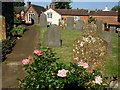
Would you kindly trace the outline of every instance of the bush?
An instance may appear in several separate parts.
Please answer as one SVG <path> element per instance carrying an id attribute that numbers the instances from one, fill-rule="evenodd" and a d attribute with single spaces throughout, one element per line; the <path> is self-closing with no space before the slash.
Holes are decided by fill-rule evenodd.
<path id="1" fill-rule="evenodd" d="M 19 27 L 15 27 L 9 32 L 14 36 L 18 35 L 16 36 L 22 36 L 25 30 L 25 28 L 21 26 L 17 26 Z"/>
<path id="2" fill-rule="evenodd" d="M 12 51 L 12 47 L 15 45 L 15 41 L 13 40 L 3 40 L 2 43 L 2 60 L 5 60 L 6 59 L 6 55 L 10 53 Z"/>
<path id="3" fill-rule="evenodd" d="M 53 90 L 56 89 L 86 89 L 90 88 L 91 90 L 95 88 L 95 89 L 102 88 L 106 88 L 107 86 L 104 79 L 100 77 L 102 76 L 100 72 L 96 71 L 92 71 L 92 72 L 88 70 L 89 67 L 87 63 L 81 62 L 77 63 L 79 64 L 71 63 L 70 62 L 70 66 L 66 66 L 65 64 L 61 63 L 56 63 L 57 58 L 50 48 L 47 48 L 41 52 L 40 50 L 36 50 L 32 53 L 34 53 L 34 57 L 30 57 L 29 55 L 28 59 L 23 59 L 22 61 L 23 67 L 26 72 L 26 75 L 24 79 L 16 79 L 18 80 L 18 84 L 20 88 L 24 88 L 39 89 Z"/>

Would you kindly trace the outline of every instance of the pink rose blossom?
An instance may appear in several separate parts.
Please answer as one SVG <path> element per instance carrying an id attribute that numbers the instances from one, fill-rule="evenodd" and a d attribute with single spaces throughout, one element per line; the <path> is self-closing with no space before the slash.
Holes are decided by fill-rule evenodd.
<path id="1" fill-rule="evenodd" d="M 23 81 L 22 77 L 20 80 L 21 81 Z"/>
<path id="2" fill-rule="evenodd" d="M 58 70 L 58 72 L 57 76 L 62 77 L 66 77 L 66 72 L 67 74 L 68 70 L 62 69 L 63 70 Z"/>
<path id="3" fill-rule="evenodd" d="M 78 66 L 83 66 L 84 68 L 88 68 L 88 63 L 78 62 Z"/>
<path id="4" fill-rule="evenodd" d="M 33 50 L 35 51 L 33 53 L 37 54 L 39 56 L 43 55 L 41 54 L 43 53 L 39 50 Z"/>
<path id="5" fill-rule="evenodd" d="M 99 76 L 95 76 L 94 79 L 95 77 L 95 81 L 92 82 L 100 85 L 101 85 L 102 81 L 102 78 Z"/>
<path id="6" fill-rule="evenodd" d="M 28 59 L 23 59 L 22 62 L 23 65 L 26 65 L 30 63 L 30 60 Z"/>

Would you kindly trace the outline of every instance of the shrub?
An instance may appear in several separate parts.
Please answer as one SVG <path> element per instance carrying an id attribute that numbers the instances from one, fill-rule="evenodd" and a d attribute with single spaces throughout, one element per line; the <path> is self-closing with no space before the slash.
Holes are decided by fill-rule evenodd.
<path id="1" fill-rule="evenodd" d="M 3 40 L 2 43 L 2 60 L 5 60 L 6 59 L 6 55 L 10 53 L 12 51 L 12 47 L 15 45 L 15 41 L 14 40 L 10 40 L 6 39 L 8 40 Z"/>
<path id="2" fill-rule="evenodd" d="M 14 27 L 10 32 L 13 36 L 18 35 L 18 36 L 22 36 L 25 30 L 25 28 L 21 26 L 17 26 L 19 27 Z"/>
<path id="3" fill-rule="evenodd" d="M 91 17 L 89 17 L 88 22 L 91 23 L 93 21 L 95 21 L 95 18 Z"/>
<path id="4" fill-rule="evenodd" d="M 58 89 L 76 89 L 74 88 L 82 89 L 86 89 L 90 88 L 91 90 L 95 88 L 95 89 L 102 88 L 106 88 L 107 86 L 104 79 L 100 76 L 102 76 L 100 72 L 96 71 L 89 72 L 91 71 L 87 70 L 89 69 L 89 65 L 87 63 L 83 62 L 79 62 L 78 64 L 72 63 L 70 63 L 70 66 L 66 66 L 65 64 L 61 63 L 56 63 L 57 58 L 50 48 L 46 48 L 46 49 L 42 51 L 38 50 L 33 51 L 34 55 L 31 60 L 31 57 L 29 56 L 28 58 L 30 59 L 23 59 L 22 61 L 24 70 L 26 71 L 26 75 L 24 79 L 16 79 L 18 80 L 18 84 L 20 88 L 25 88 L 38 89 L 36 88 L 41 89 L 51 90 Z"/>

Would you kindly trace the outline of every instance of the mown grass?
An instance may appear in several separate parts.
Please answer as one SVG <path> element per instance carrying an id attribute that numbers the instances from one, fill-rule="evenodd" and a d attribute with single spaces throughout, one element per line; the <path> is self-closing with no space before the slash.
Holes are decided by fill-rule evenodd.
<path id="1" fill-rule="evenodd" d="M 67 65 L 70 63 L 68 62 L 72 62 L 72 52 L 73 44 L 74 40 L 82 35 L 83 34 L 79 31 L 73 30 L 61 30 L 61 37 L 62 43 L 62 47 L 54 47 L 52 48 L 54 52 L 58 53 L 57 54 L 57 57 L 61 58 L 56 62 L 61 62 Z M 120 48 L 117 47 L 119 46 L 118 43 L 118 37 L 119 39 L 118 35 L 117 34 L 115 35 L 114 36 L 112 40 L 112 46 L 113 46 L 112 50 L 112 54 L 107 54 L 106 57 L 106 66 L 104 71 L 105 75 L 109 77 L 118 76 L 118 63 L 119 65 L 118 58 L 118 49 L 120 50 Z M 43 43 L 43 36 L 44 32 L 48 29 L 42 29 L 38 26 L 40 25 L 36 25 L 35 27 L 39 28 L 40 34 L 40 40 L 39 38 L 40 43 Z"/>
<path id="2" fill-rule="evenodd" d="M 118 78 L 118 69 L 119 63 L 118 59 L 120 58 L 118 58 L 119 54 L 118 56 L 119 51 L 119 47 L 120 49 L 118 42 L 118 41 L 120 37 L 118 37 L 118 34 L 115 34 L 112 39 L 112 54 L 107 54 L 106 58 L 107 62 L 106 63 L 105 72 L 106 76 L 110 76 L 109 77 L 113 76 L 117 76 Z"/>
<path id="3" fill-rule="evenodd" d="M 80 31 L 72 30 L 61 30 L 61 35 L 62 45 L 61 49 L 60 47 L 55 47 L 54 46 L 53 51 L 55 51 L 60 58 L 58 61 L 59 62 L 66 63 L 64 64 L 69 64 L 69 62 L 72 62 L 72 53 L 73 43 L 75 39 L 81 36 L 81 32 Z"/>

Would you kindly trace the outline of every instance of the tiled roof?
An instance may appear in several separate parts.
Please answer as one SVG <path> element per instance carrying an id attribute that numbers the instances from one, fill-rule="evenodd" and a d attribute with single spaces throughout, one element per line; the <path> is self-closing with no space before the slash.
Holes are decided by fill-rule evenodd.
<path id="1" fill-rule="evenodd" d="M 112 11 L 90 11 L 89 15 L 92 16 L 118 16 L 118 12 Z"/>
<path id="2" fill-rule="evenodd" d="M 26 11 L 26 7 L 15 7 L 14 10 L 16 14 L 21 14 L 19 13 L 23 10 L 24 11 Z"/>
<path id="3" fill-rule="evenodd" d="M 45 9 L 45 8 L 41 6 L 31 4 L 31 5 L 39 15 L 46 10 Z"/>
<path id="4" fill-rule="evenodd" d="M 68 15 L 75 16 L 79 16 L 83 15 L 84 16 L 88 15 L 88 10 L 83 10 L 71 9 L 54 9 L 55 11 L 62 15 Z"/>

